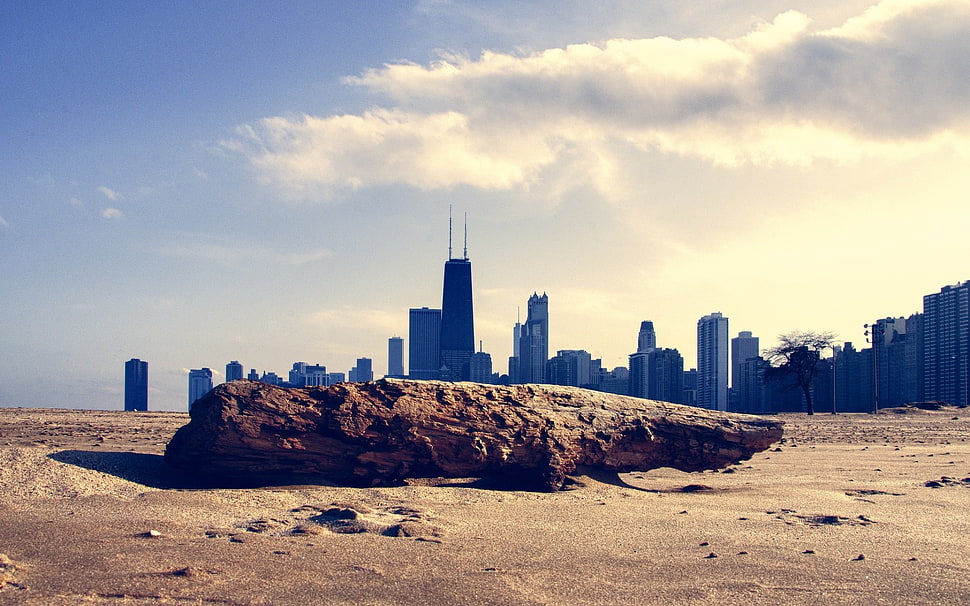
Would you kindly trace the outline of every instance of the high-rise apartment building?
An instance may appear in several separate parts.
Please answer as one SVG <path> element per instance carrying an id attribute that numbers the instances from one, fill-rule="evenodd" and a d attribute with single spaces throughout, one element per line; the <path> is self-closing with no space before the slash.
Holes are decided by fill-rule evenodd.
<path id="1" fill-rule="evenodd" d="M 922 323 L 923 345 L 923 395 L 926 400 L 945 401 L 952 405 L 963 406 L 970 404 L 970 282 L 963 282 L 955 285 L 943 287 L 939 293 L 930 294 L 923 297 L 923 318 Z"/>
<path id="2" fill-rule="evenodd" d="M 739 362 L 737 374 L 732 377 L 735 382 L 733 389 L 737 390 L 738 397 L 737 412 L 758 413 L 770 412 L 765 407 L 765 392 L 764 377 L 766 362 L 762 357 L 757 356 L 747 357 Z"/>
<path id="3" fill-rule="evenodd" d="M 549 329 L 548 296 L 544 293 L 541 297 L 535 292 L 528 301 L 528 311 L 526 323 L 521 326 L 521 332 L 519 348 L 518 383 L 546 383 L 546 364 L 548 360 L 548 334 Z"/>
<path id="4" fill-rule="evenodd" d="M 125 387 L 124 410 L 129 411 L 148 411 L 148 362 L 133 358 L 125 363 Z"/>
<path id="5" fill-rule="evenodd" d="M 909 318 L 899 317 L 891 317 L 880 319 L 868 326 L 867 334 L 871 338 L 874 369 L 874 400 L 871 409 L 896 406 L 923 399 L 922 395 L 923 361 L 922 314 L 913 314 Z"/>
<path id="6" fill-rule="evenodd" d="M 673 403 L 684 403 L 684 381 L 683 358 L 677 349 L 663 348 L 649 352 L 650 378 L 648 385 L 648 398 Z"/>
<path id="7" fill-rule="evenodd" d="M 654 349 L 647 352 L 637 352 L 629 355 L 629 395 L 637 397 L 676 403 L 684 403 L 684 382 L 683 359 L 676 349 Z"/>
<path id="8" fill-rule="evenodd" d="M 213 388 L 213 384 L 212 380 L 213 374 L 210 368 L 190 369 L 188 381 L 188 402 L 190 411 L 193 404 Z"/>
<path id="9" fill-rule="evenodd" d="M 728 407 L 728 374 L 729 370 L 728 327 L 728 319 L 718 312 L 700 318 L 697 324 L 697 369 L 698 375 L 697 398 L 697 406 L 713 410 L 726 411 Z"/>
<path id="10" fill-rule="evenodd" d="M 243 379 L 243 374 L 244 370 L 243 366 L 240 362 L 233 360 L 226 365 L 226 382 Z"/>
<path id="11" fill-rule="evenodd" d="M 643 398 L 649 398 L 649 381 L 650 375 L 649 353 L 639 351 L 629 355 L 628 368 L 629 366 L 629 381 L 628 394 L 634 397 Z"/>
<path id="12" fill-rule="evenodd" d="M 395 336 L 388 339 L 388 369 L 387 376 L 392 377 L 401 378 L 405 377 L 403 357 L 403 338 Z"/>
<path id="13" fill-rule="evenodd" d="M 546 380 L 549 384 L 582 387 L 592 383 L 592 359 L 590 354 L 584 350 L 559 350 L 556 356 L 547 361 Z"/>
<path id="14" fill-rule="evenodd" d="M 731 339 L 731 389 L 740 390 L 741 380 L 741 374 L 740 369 L 742 362 L 750 358 L 757 358 L 760 354 L 759 345 L 759 338 L 753 336 L 751 331 L 740 331 L 737 337 Z"/>
<path id="15" fill-rule="evenodd" d="M 439 378 L 440 360 L 440 354 L 441 310 L 424 307 L 409 309 L 409 378 L 424 380 L 435 379 Z"/>

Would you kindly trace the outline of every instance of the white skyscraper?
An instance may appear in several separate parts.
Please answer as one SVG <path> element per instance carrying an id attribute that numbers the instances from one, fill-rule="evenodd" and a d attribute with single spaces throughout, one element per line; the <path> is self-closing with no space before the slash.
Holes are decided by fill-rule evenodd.
<path id="1" fill-rule="evenodd" d="M 699 407 L 715 410 L 724 411 L 728 409 L 729 338 L 728 333 L 728 319 L 717 312 L 700 318 L 697 325 L 697 370 L 698 374 L 697 403 Z"/>

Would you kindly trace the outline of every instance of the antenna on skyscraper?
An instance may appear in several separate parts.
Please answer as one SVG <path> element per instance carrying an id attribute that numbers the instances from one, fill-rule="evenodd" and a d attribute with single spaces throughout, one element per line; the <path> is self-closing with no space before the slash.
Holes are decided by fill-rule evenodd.
<path id="1" fill-rule="evenodd" d="M 463 259 L 468 261 L 467 246 L 467 235 L 468 237 L 467 230 L 467 211 L 464 214 L 464 240 Z"/>
<path id="2" fill-rule="evenodd" d="M 450 261 L 453 257 L 452 256 L 452 205 L 449 205 L 449 231 L 448 254 L 448 258 Z"/>

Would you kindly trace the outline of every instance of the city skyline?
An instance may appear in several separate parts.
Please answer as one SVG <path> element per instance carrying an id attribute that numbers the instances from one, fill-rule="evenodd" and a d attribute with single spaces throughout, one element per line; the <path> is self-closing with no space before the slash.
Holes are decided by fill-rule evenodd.
<path id="1" fill-rule="evenodd" d="M 388 338 L 388 377 L 501 384 L 541 383 L 572 386 L 723 411 L 757 413 L 805 411 L 806 402 L 794 392 L 790 376 L 767 378 L 767 350 L 758 350 L 759 338 L 748 331 L 739 331 L 736 337 L 729 338 L 729 319 L 716 311 L 697 320 L 698 366 L 686 371 L 683 357 L 676 348 L 658 348 L 652 320 L 641 321 L 636 351 L 628 355 L 629 365 L 609 369 L 583 349 L 559 350 L 554 357 L 543 356 L 548 338 L 548 295 L 535 293 L 529 298 L 527 323 L 516 322 L 513 331 L 518 353 L 532 351 L 520 360 L 518 355 L 509 359 L 508 374 L 493 372 L 490 353 L 479 351 L 470 355 L 469 377 L 454 377 L 448 366 L 446 349 L 432 346 L 440 342 L 440 309 L 410 309 L 412 337 L 421 344 L 417 350 L 432 350 L 420 356 L 440 362 L 437 370 L 422 366 L 410 373 L 403 372 L 403 339 L 397 336 Z M 818 353 L 830 350 L 833 357 L 822 360 L 811 388 L 832 412 L 866 412 L 913 402 L 942 401 L 965 407 L 970 401 L 970 334 L 970 281 L 941 287 L 940 292 L 923 295 L 923 310 L 908 317 L 886 317 L 864 325 L 867 347 L 857 351 L 851 342 L 828 341 Z M 327 371 L 326 366 L 295 361 L 286 379 L 274 372 L 251 370 L 247 378 L 289 387 L 329 386 L 342 381 L 360 382 L 376 380 L 372 359 L 364 357 L 347 373 Z M 133 358 L 125 363 L 125 410 L 147 410 L 148 363 Z M 189 371 L 189 406 L 214 385 L 210 368 Z M 226 365 L 226 381 L 242 378 L 243 365 L 234 359 Z M 836 383 L 832 375 L 834 361 L 842 378 Z M 420 320 L 433 311 L 433 323 Z"/>
<path id="2" fill-rule="evenodd" d="M 608 367 L 626 365 L 641 320 L 655 323 L 658 343 L 679 351 L 688 367 L 696 360 L 696 320 L 716 308 L 770 347 L 776 335 L 794 330 L 832 330 L 840 341 L 863 342 L 863 323 L 920 311 L 922 295 L 968 278 L 965 193 L 970 187 L 970 106 L 965 68 L 970 59 L 970 4 L 965 0 L 758 0 L 701 7 L 672 0 L 614 2 L 605 7 L 577 1 L 524 3 L 420 2 L 409 3 L 258 3 L 84 7 L 15 2 L 0 7 L 1 132 L 0 193 L 0 406 L 119 407 L 124 398 L 119 362 L 136 357 L 151 363 L 150 408 L 184 411 L 187 370 L 211 367 L 218 382 L 229 359 L 280 372 L 299 359 L 346 371 L 363 355 L 374 359 L 376 376 L 385 374 L 387 338 L 408 333 L 408 308 L 439 305 L 448 205 L 468 212 L 475 265 L 475 337 L 500 370 L 514 351 L 508 330 L 531 292 L 549 293 L 550 353 L 583 348 Z"/>

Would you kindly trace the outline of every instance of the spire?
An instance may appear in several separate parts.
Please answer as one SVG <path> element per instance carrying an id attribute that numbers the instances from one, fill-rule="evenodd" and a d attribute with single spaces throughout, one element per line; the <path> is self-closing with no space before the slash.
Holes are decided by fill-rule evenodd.
<path id="1" fill-rule="evenodd" d="M 453 258 L 452 251 L 452 205 L 449 205 L 449 225 L 448 248 L 448 260 L 451 260 Z"/>
<path id="2" fill-rule="evenodd" d="M 467 211 L 464 214 L 464 242 L 463 259 L 468 261 L 468 246 L 467 241 L 468 243 L 467 220 Z"/>

